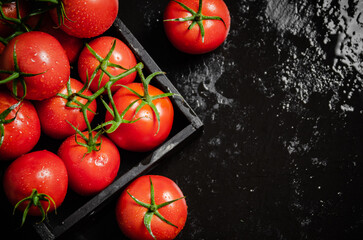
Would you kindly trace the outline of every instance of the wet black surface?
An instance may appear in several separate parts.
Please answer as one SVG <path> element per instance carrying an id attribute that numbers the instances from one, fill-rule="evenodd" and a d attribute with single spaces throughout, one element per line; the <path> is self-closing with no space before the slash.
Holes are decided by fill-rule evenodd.
<path id="1" fill-rule="evenodd" d="M 225 0 L 231 12 L 231 30 L 226 42 L 213 52 L 198 56 L 184 54 L 173 48 L 166 38 L 162 24 L 162 13 L 168 1 L 159 0 L 120 1 L 119 16 L 185 98 L 205 124 L 204 133 L 180 151 L 169 158 L 150 173 L 168 176 L 178 184 L 186 196 L 189 212 L 187 223 L 177 239 L 363 239 L 363 80 L 363 3 L 357 0 L 335 1 L 296 1 L 282 0 L 260 1 Z M 114 207 L 112 203 L 99 214 L 93 216 L 67 239 L 123 239 L 114 219 Z"/>

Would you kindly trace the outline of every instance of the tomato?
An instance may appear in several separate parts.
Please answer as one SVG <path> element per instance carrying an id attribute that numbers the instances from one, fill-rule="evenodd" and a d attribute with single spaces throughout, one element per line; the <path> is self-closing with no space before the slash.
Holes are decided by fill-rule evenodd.
<path id="1" fill-rule="evenodd" d="M 19 70 L 21 73 L 32 74 L 38 74 L 34 76 L 24 76 L 24 80 L 27 88 L 26 99 L 35 100 L 42 100 L 53 96 L 59 92 L 59 90 L 63 88 L 68 80 L 70 75 L 70 65 L 66 54 L 59 41 L 50 35 L 43 32 L 34 31 L 30 32 L 24 33 L 12 39 L 5 48 L 0 58 L 0 70 L 14 71 L 17 70 L 14 64 L 13 55 L 15 42 L 16 44 L 16 49 L 15 49 Z M 18 83 L 18 96 L 23 96 L 23 87 Z M 7 85 L 11 90 L 12 86 L 12 81 Z"/>
<path id="2" fill-rule="evenodd" d="M 175 1 L 170 1 L 165 9 L 163 18 L 164 20 L 164 27 L 166 35 L 172 44 L 178 49 L 183 52 L 191 54 L 201 54 L 209 52 L 215 49 L 223 43 L 227 36 L 230 28 L 230 14 L 228 9 L 223 0 L 180 0 L 179 2 L 190 8 L 190 9 L 196 13 L 193 17 L 192 13 Z M 216 17 L 223 19 L 223 21 L 219 19 L 205 19 L 207 15 L 207 18 Z M 175 19 L 187 18 L 186 21 L 175 20 Z M 201 13 L 198 12 L 200 4 L 202 4 Z M 168 21 L 173 19 L 176 21 Z M 203 26 L 203 29 L 199 26 Z M 191 24 L 196 24 L 192 26 Z"/>
<path id="3" fill-rule="evenodd" d="M 99 150 L 87 153 L 87 147 L 79 145 L 76 140 L 74 135 L 69 137 L 63 142 L 58 150 L 58 155 L 64 162 L 68 171 L 70 188 L 75 192 L 81 195 L 87 196 L 88 195 L 93 195 L 101 191 L 111 183 L 117 175 L 120 163 L 120 157 L 118 149 L 111 140 L 104 136 L 102 136 L 96 142 L 102 144 Z M 82 139 L 80 135 L 77 135 L 77 141 L 81 143 L 85 143 L 84 139 Z"/>
<path id="4" fill-rule="evenodd" d="M 35 108 L 32 103 L 26 100 L 23 100 L 18 107 L 13 110 L 2 119 L 1 115 L 5 110 L 19 102 L 6 90 L 0 90 L 0 126 L 2 125 L 2 121 L 11 119 L 15 117 L 15 120 L 9 123 L 3 124 L 4 130 L 4 137 L 3 142 L 0 147 L 0 160 L 13 160 L 21 155 L 26 153 L 32 150 L 35 145 L 37 144 L 41 134 L 41 128 L 39 118 Z"/>
<path id="5" fill-rule="evenodd" d="M 1 8 L 4 13 L 5 16 L 11 18 L 16 18 L 17 16 L 16 4 L 15 1 L 14 2 L 6 3 L 2 4 Z M 14 31 L 12 27 L 8 25 L 10 24 L 4 20 L 0 20 L 0 37 L 2 37 L 4 38 L 11 34 Z M 23 13 L 22 11 L 21 16 Z"/>
<path id="6" fill-rule="evenodd" d="M 116 41 L 116 45 L 114 50 L 109 60 L 109 62 L 119 65 L 127 69 L 134 67 L 137 63 L 136 59 L 133 53 L 127 45 L 120 40 L 116 38 L 108 36 L 104 36 L 95 39 L 88 44 L 97 54 L 103 58 L 105 58 L 109 52 L 112 46 L 114 41 Z M 101 64 L 90 51 L 85 47 L 82 51 L 79 57 L 78 64 L 78 69 L 79 75 L 82 81 L 86 83 L 87 77 L 87 73 L 90 78 L 95 69 Z M 136 77 L 136 72 L 134 72 L 117 81 L 110 89 L 114 92 L 121 87 L 116 84 L 126 84 L 134 81 Z M 90 86 L 90 89 L 95 93 L 98 89 L 100 75 L 102 71 L 100 69 L 97 73 Z M 120 68 L 108 66 L 106 70 L 114 76 L 116 76 L 126 71 Z M 102 87 L 109 81 L 109 77 L 105 74 L 102 78 L 100 85 Z"/>
<path id="7" fill-rule="evenodd" d="M 6 38 L 15 32 L 15 28 L 14 23 L 11 22 L 7 20 L 0 20 L 0 37 Z M 9 1 L 9 3 L 3 3 L 1 6 L 3 12 L 6 17 L 16 19 L 18 18 L 17 13 L 17 9 L 16 2 L 14 1 Z M 21 0 L 23 1 L 19 1 L 19 13 L 21 18 L 28 17 L 26 16 L 31 13 L 30 8 L 31 3 L 30 2 L 26 0 Z M 32 16 L 27 18 L 25 22 L 26 25 L 31 28 L 34 28 L 37 24 L 39 20 L 39 15 L 34 15 Z"/>
<path id="8" fill-rule="evenodd" d="M 36 108 L 38 113 L 42 128 L 42 132 L 51 137 L 57 139 L 63 139 L 71 135 L 75 134 L 75 130 L 73 128 L 70 124 L 76 127 L 81 131 L 85 130 L 87 126 L 82 112 L 79 108 L 75 108 L 66 106 L 68 100 L 60 96 L 55 96 L 35 103 Z M 71 78 L 69 85 L 65 86 L 60 92 L 60 93 L 70 97 L 71 105 L 80 107 L 77 103 L 73 102 L 72 94 L 80 91 L 83 87 L 83 83 L 82 83 L 75 79 Z M 87 118 L 90 124 L 91 123 L 95 115 L 97 108 L 97 104 L 95 100 L 90 103 L 87 113 Z M 82 104 L 86 104 L 87 100 L 84 98 L 77 97 L 74 99 L 78 101 Z M 82 94 L 87 96 L 91 96 L 92 92 L 86 89 Z M 70 88 L 68 91 L 68 87 Z"/>
<path id="9" fill-rule="evenodd" d="M 163 176 L 153 175 L 147 175 L 138 178 L 131 183 L 122 193 L 117 202 L 116 207 L 116 217 L 119 227 L 126 236 L 131 239 L 153 240 L 154 239 L 151 233 L 154 235 L 155 239 L 162 240 L 174 239 L 184 227 L 187 217 L 187 206 L 182 192 L 175 182 L 168 178 Z M 131 196 L 144 203 L 149 204 L 149 207 L 142 206 L 135 201 Z M 159 214 L 172 224 L 167 223 L 157 216 Z M 165 206 L 158 208 L 158 205 L 163 204 L 170 201 L 172 201 Z M 148 219 L 146 224 L 144 224 L 145 215 L 147 220 Z M 152 199 L 152 191 L 154 191 L 154 199 Z M 150 231 L 146 228 L 147 224 Z M 157 212 L 154 211 L 156 207 Z"/>
<path id="10" fill-rule="evenodd" d="M 77 37 L 72 36 L 68 34 L 62 30 L 56 27 L 56 24 L 51 20 L 49 15 L 47 13 L 42 21 L 42 26 L 40 27 L 40 31 L 43 31 L 50 34 L 58 40 L 66 52 L 70 64 L 75 64 L 77 60 L 80 53 L 84 46 L 84 43 L 82 39 Z"/>
<path id="11" fill-rule="evenodd" d="M 81 38 L 89 38 L 97 36 L 103 33 L 110 28 L 117 16 L 118 12 L 118 0 L 106 0 L 108 1 L 100 0 L 62 0 L 61 2 L 63 3 L 65 14 L 64 19 L 64 23 L 60 25 L 61 29 L 70 35 Z M 58 24 L 58 17 L 57 10 L 54 9 L 50 11 L 53 21 Z"/>
<path id="12" fill-rule="evenodd" d="M 0 56 L 5 48 L 5 45 L 4 44 L 0 42 Z"/>
<path id="13" fill-rule="evenodd" d="M 28 214 L 35 216 L 43 215 L 39 208 L 43 208 L 44 212 L 49 206 L 49 213 L 60 206 L 65 198 L 68 186 L 68 177 L 66 167 L 60 158 L 56 155 L 46 150 L 42 150 L 25 154 L 13 161 L 5 171 L 3 182 L 5 194 L 11 204 L 15 206 L 21 200 L 30 196 L 35 198 L 38 197 L 40 201 L 40 205 L 37 206 L 36 199 L 32 199 L 33 202 L 27 200 L 20 203 L 17 207 L 18 210 L 23 211 L 30 203 L 30 206 Z M 36 191 L 34 195 L 34 190 Z"/>
<path id="14" fill-rule="evenodd" d="M 156 116 L 153 110 L 149 105 L 145 105 L 135 114 L 137 108 L 140 104 L 141 100 L 134 104 L 132 106 L 127 112 L 124 117 L 125 120 L 139 119 L 138 121 L 131 123 L 123 123 L 113 132 L 107 135 L 114 141 L 116 145 L 125 150 L 142 152 L 149 151 L 160 145 L 168 136 L 172 128 L 174 113 L 173 105 L 168 97 L 164 97 L 158 99 L 152 100 L 160 116 L 160 121 L 159 125 Z M 121 88 L 114 94 L 113 99 L 117 108 L 119 113 L 121 113 L 133 102 L 139 97 L 126 88 Z M 139 94 L 143 96 L 144 89 L 142 83 L 132 83 L 125 86 L 127 86 Z M 149 96 L 153 96 L 164 94 L 161 90 L 149 84 L 148 89 Z M 112 115 L 107 111 L 105 119 L 106 122 L 112 119 Z"/>

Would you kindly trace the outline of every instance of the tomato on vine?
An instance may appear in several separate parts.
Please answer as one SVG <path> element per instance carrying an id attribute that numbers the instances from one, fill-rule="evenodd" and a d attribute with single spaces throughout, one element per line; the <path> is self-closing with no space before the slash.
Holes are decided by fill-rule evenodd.
<path id="1" fill-rule="evenodd" d="M 21 1 L 2 1 L 0 4 L 0 37 L 6 42 L 17 35 L 19 35 L 22 33 L 27 32 L 35 28 L 39 20 L 39 14 L 31 14 L 31 3 L 26 0 Z"/>
<path id="2" fill-rule="evenodd" d="M 102 36 L 91 41 L 82 51 L 78 60 L 78 72 L 81 79 L 85 84 L 88 80 L 92 81 L 90 85 L 90 89 L 95 92 L 104 86 L 109 80 L 109 76 L 102 71 L 102 64 L 109 64 L 103 68 L 110 74 L 114 76 L 118 75 L 133 67 L 137 64 L 136 57 L 127 45 L 120 40 L 116 38 L 108 36 Z M 133 82 L 136 77 L 136 71 L 118 80 L 111 88 L 112 92 L 114 92 L 121 87 L 120 84 L 125 84 Z M 111 54 L 109 55 L 111 49 L 113 49 Z"/>
<path id="3" fill-rule="evenodd" d="M 224 42 L 228 34 L 230 27 L 230 14 L 228 9 L 223 0 L 171 0 L 168 4 L 163 15 L 165 33 L 172 44 L 180 51 L 191 54 L 201 54 L 209 52 L 215 49 Z"/>
<path id="4" fill-rule="evenodd" d="M 173 239 L 178 235 L 185 225 L 187 217 L 187 207 L 185 199 L 182 192 L 176 183 L 167 177 L 155 175 L 147 175 L 139 177 L 135 180 L 123 191 L 116 204 L 116 217 L 118 225 L 124 234 L 131 239 L 138 239 L 149 240 L 158 239 L 169 240 Z"/>
<path id="5" fill-rule="evenodd" d="M 53 96 L 57 94 L 59 90 L 63 88 L 68 80 L 70 75 L 70 65 L 65 51 L 57 39 L 46 33 L 37 31 L 32 31 L 16 36 L 7 44 L 0 57 L 0 71 L 2 79 L 0 83 L 7 83 L 8 88 L 17 96 L 32 100 L 42 100 Z"/>
<path id="6" fill-rule="evenodd" d="M 58 150 L 58 156 L 62 159 L 66 166 L 69 177 L 69 184 L 71 189 L 78 194 L 86 196 L 93 195 L 99 192 L 112 183 L 118 172 L 120 164 L 120 155 L 118 149 L 113 142 L 106 137 L 98 134 L 102 132 L 82 133 L 78 132 L 77 135 L 73 135 L 69 137 L 63 142 Z M 87 136 L 88 133 L 91 136 Z"/>
<path id="7" fill-rule="evenodd" d="M 46 217 L 48 212 L 52 212 L 62 204 L 66 196 L 68 185 L 68 177 L 66 167 L 60 158 L 53 153 L 46 150 L 41 150 L 25 154 L 13 161 L 5 171 L 3 182 L 4 190 L 7 198 L 14 207 L 14 211 L 18 210 L 23 212 L 22 225 L 24 224 L 27 215 L 38 216 L 42 216 L 42 222 Z"/>
<path id="8" fill-rule="evenodd" d="M 172 93 L 164 93 L 159 89 L 149 84 L 151 78 L 160 73 L 154 73 L 150 75 L 145 79 L 139 71 L 143 83 L 132 83 L 125 85 L 116 92 L 113 96 L 113 100 L 115 104 L 117 111 L 124 113 L 123 118 L 129 121 L 135 121 L 130 123 L 123 123 L 119 125 L 117 129 L 107 135 L 114 141 L 116 145 L 123 149 L 131 151 L 144 152 L 154 149 L 166 140 L 172 128 L 174 116 L 174 111 L 173 106 L 168 96 L 172 96 Z M 110 121 L 113 117 L 112 111 L 108 111 L 105 118 L 105 122 Z"/>
<path id="9" fill-rule="evenodd" d="M 21 155 L 31 151 L 38 142 L 41 134 L 41 127 L 37 111 L 31 102 L 27 100 L 20 101 L 15 98 L 5 89 L 0 90 L 0 160 L 13 160 Z"/>
<path id="10" fill-rule="evenodd" d="M 77 92 L 83 96 L 91 96 L 92 92 L 84 88 L 84 84 L 75 79 L 71 78 L 67 83 L 67 85 L 55 96 L 35 103 L 36 108 L 39 116 L 43 133 L 55 139 L 63 139 L 76 133 L 72 125 L 76 127 L 81 131 L 85 130 L 87 126 L 85 118 L 91 123 L 97 111 L 97 105 L 96 100 L 92 101 L 87 108 L 86 115 L 81 110 L 81 106 L 87 103 L 87 99 L 75 96 Z"/>

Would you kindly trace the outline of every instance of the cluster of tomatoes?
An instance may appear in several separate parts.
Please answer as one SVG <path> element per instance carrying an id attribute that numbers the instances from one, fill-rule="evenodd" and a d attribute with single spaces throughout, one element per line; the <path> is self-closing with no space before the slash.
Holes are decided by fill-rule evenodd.
<path id="1" fill-rule="evenodd" d="M 23 211 L 22 225 L 28 215 L 40 215 L 44 221 L 47 214 L 61 205 L 70 187 L 75 193 L 85 196 L 95 195 L 111 184 L 117 175 L 120 165 L 120 149 L 141 152 L 151 151 L 165 141 L 172 128 L 174 113 L 173 106 L 168 97 L 174 94 L 164 92 L 149 84 L 153 77 L 163 73 L 157 72 L 144 76 L 142 63 L 137 61 L 133 53 L 127 45 L 115 37 L 103 35 L 112 25 L 118 13 L 118 0 L 97 1 L 61 0 L 1 1 L 0 33 L 0 160 L 10 162 L 2 178 L 5 194 L 14 208 Z M 187 215 L 187 206 L 181 190 L 172 180 L 161 176 L 144 176 L 133 181 L 121 195 L 116 208 L 117 220 L 122 231 L 132 239 L 173 239 L 183 229 Z M 174 46 L 184 52 L 195 54 L 211 51 L 220 45 L 227 36 L 230 22 L 228 10 L 223 1 L 206 1 L 202 8 L 202 0 L 170 1 L 166 9 L 164 25 L 167 35 Z M 61 144 L 56 152 L 46 150 L 32 151 L 43 135 L 60 140 Z M 94 118 L 101 106 L 106 112 L 101 122 L 94 123 Z M 185 28 L 191 29 L 185 34 Z M 217 7 L 211 8 L 213 2 Z"/>

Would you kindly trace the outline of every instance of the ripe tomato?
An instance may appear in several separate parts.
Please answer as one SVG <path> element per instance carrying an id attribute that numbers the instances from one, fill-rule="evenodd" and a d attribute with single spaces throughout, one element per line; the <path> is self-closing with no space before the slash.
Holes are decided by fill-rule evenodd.
<path id="1" fill-rule="evenodd" d="M 39 74 L 37 75 L 28 77 L 24 77 L 27 89 L 26 99 L 35 100 L 42 100 L 53 96 L 58 93 L 60 89 L 64 87 L 70 76 L 70 65 L 66 54 L 59 41 L 50 35 L 43 32 L 34 31 L 30 32 L 24 33 L 12 39 L 5 48 L 0 58 L 0 70 L 15 71 L 16 69 L 13 58 L 14 46 L 16 42 L 16 50 L 17 61 L 20 72 L 28 74 Z M 18 83 L 18 97 L 23 95 L 23 87 Z M 12 81 L 7 85 L 11 89 L 12 87 Z"/>
<path id="2" fill-rule="evenodd" d="M 97 36 L 105 32 L 109 28 L 110 28 L 118 14 L 118 0 L 106 0 L 108 1 L 100 0 L 62 0 L 61 2 L 63 3 L 65 14 L 64 19 L 64 23 L 59 27 L 64 31 L 70 35 L 81 38 L 89 38 Z M 53 9 L 50 13 L 52 18 L 54 22 L 58 24 L 58 17 L 57 10 Z"/>
<path id="3" fill-rule="evenodd" d="M 32 150 L 37 143 L 40 137 L 41 133 L 41 128 L 39 119 L 36 110 L 31 102 L 24 100 L 18 107 L 13 110 L 6 116 L 1 117 L 1 113 L 18 102 L 6 89 L 4 90 L 0 90 L 0 126 L 2 125 L 1 121 L 11 119 L 15 117 L 15 120 L 9 123 L 3 124 L 4 130 L 4 137 L 3 142 L 0 147 L 0 160 L 13 160 L 21 155 L 26 153 Z"/>
<path id="4" fill-rule="evenodd" d="M 25 154 L 12 162 L 7 169 L 5 173 L 3 182 L 5 194 L 12 205 L 16 205 L 19 201 L 32 195 L 32 194 L 36 189 L 40 202 L 38 206 L 35 199 L 31 200 L 34 202 L 27 200 L 19 204 L 17 208 L 19 210 L 24 211 L 29 203 L 31 205 L 28 214 L 35 216 L 43 215 L 39 208 L 42 207 L 45 212 L 48 207 L 50 212 L 61 205 L 66 195 L 68 186 L 68 179 L 66 167 L 60 158 L 56 155 L 46 150 L 42 150 Z"/>
<path id="5" fill-rule="evenodd" d="M 11 18 L 17 18 L 16 1 L 8 3 L 4 3 L 1 5 L 2 11 L 3 11 L 5 16 Z M 4 20 L 0 20 L 0 37 L 6 38 L 9 35 L 14 31 L 13 28 L 8 24 L 10 23 Z M 22 15 L 25 13 L 22 11 L 19 13 Z"/>
<path id="6" fill-rule="evenodd" d="M 147 175 L 138 178 L 131 183 L 122 193 L 118 200 L 116 207 L 116 217 L 118 225 L 124 234 L 131 239 L 153 240 L 154 239 L 150 232 L 154 235 L 155 239 L 162 240 L 174 239 L 184 227 L 187 217 L 187 205 L 182 192 L 175 182 L 166 177 L 154 175 Z M 139 205 L 130 195 L 131 195 L 139 201 L 149 205 L 148 207 Z M 161 219 L 158 215 L 159 214 L 172 224 L 169 224 Z M 171 203 L 159 208 L 158 205 L 162 204 L 171 201 Z M 144 222 L 144 218 L 148 219 L 146 225 Z M 152 199 L 152 191 L 154 191 L 154 199 Z M 147 224 L 150 231 L 146 227 Z"/>
<path id="7" fill-rule="evenodd" d="M 2 3 L 1 7 L 3 12 L 6 17 L 15 19 L 18 18 L 17 13 L 17 8 L 16 3 L 15 1 L 11 1 L 7 3 Z M 0 36 L 4 38 L 5 38 L 15 32 L 14 27 L 10 21 L 6 20 L 0 20 Z M 30 13 L 30 3 L 26 0 L 22 0 L 24 1 L 19 1 L 19 13 L 21 18 L 27 17 L 25 16 Z M 39 19 L 38 15 L 34 15 L 26 19 L 26 24 L 30 25 L 30 27 L 35 27 Z"/>
<path id="8" fill-rule="evenodd" d="M 117 148 L 112 141 L 102 135 L 96 142 L 101 144 L 100 150 L 87 153 L 87 147 L 79 145 L 76 141 L 74 135 L 69 137 L 63 142 L 58 150 L 58 155 L 64 162 L 68 171 L 70 188 L 77 193 L 81 195 L 92 195 L 98 193 L 110 184 L 117 175 L 120 163 L 120 156 Z M 78 134 L 77 141 L 81 143 L 86 143 Z"/>
<path id="9" fill-rule="evenodd" d="M 109 52 L 112 46 L 114 41 L 116 41 L 116 45 L 114 50 L 109 60 L 109 62 L 119 65 L 127 69 L 134 67 L 137 63 L 136 59 L 133 53 L 127 45 L 120 40 L 116 38 L 107 36 L 103 36 L 95 39 L 88 44 L 97 54 L 103 58 L 105 58 Z M 86 47 L 82 51 L 79 57 L 78 64 L 78 72 L 80 77 L 83 82 L 86 82 L 88 73 L 89 79 L 95 70 L 100 64 L 100 63 Z M 115 85 L 119 84 L 125 84 L 133 82 L 136 77 L 136 72 L 134 72 L 117 81 L 110 89 L 114 92 L 121 87 Z M 90 89 L 95 93 L 99 88 L 99 78 L 102 71 L 100 69 L 97 73 L 90 86 Z M 109 66 L 106 70 L 114 76 L 118 75 L 126 71 L 123 69 Z M 100 85 L 101 88 L 109 81 L 109 77 L 107 75 L 103 75 Z"/>
<path id="10" fill-rule="evenodd" d="M 60 43 L 66 52 L 67 56 L 69 60 L 70 64 L 75 64 L 77 60 L 80 53 L 84 46 L 83 40 L 80 38 L 75 37 L 68 34 L 62 30 L 58 28 L 56 28 L 56 24 L 53 22 L 48 14 L 47 13 L 42 21 L 42 26 L 40 27 L 40 31 L 43 31 L 51 35 L 57 39 Z"/>
<path id="11" fill-rule="evenodd" d="M 5 45 L 4 44 L 0 42 L 0 56 L 5 48 Z"/>
<path id="12" fill-rule="evenodd" d="M 163 97 L 152 101 L 154 104 L 160 116 L 160 125 L 159 125 L 155 114 L 153 110 L 149 105 L 145 105 L 135 114 L 137 108 L 140 104 L 141 100 L 132 105 L 123 118 L 130 121 L 133 119 L 140 119 L 133 123 L 123 123 L 113 132 L 107 135 L 115 142 L 115 144 L 125 150 L 142 152 L 149 151 L 160 145 L 168 136 L 172 128 L 174 113 L 173 105 L 168 97 Z M 125 88 L 121 88 L 114 94 L 113 98 L 118 112 L 121 113 L 133 102 L 138 99 L 138 96 L 133 93 L 129 90 Z M 144 89 L 142 83 L 132 83 L 125 86 L 127 86 L 132 89 L 140 95 L 144 95 Z M 152 96 L 163 94 L 163 92 L 157 88 L 149 84 L 148 91 L 149 95 Z M 106 122 L 112 119 L 112 115 L 107 111 L 105 119 Z"/>
<path id="13" fill-rule="evenodd" d="M 172 44 L 178 49 L 183 52 L 191 54 L 200 54 L 212 51 L 222 44 L 226 38 L 228 34 L 230 26 L 230 14 L 228 9 L 223 0 L 181 0 L 177 1 L 188 7 L 196 13 L 194 20 L 192 20 L 193 14 L 178 3 L 172 0 L 167 6 L 164 12 L 164 24 L 165 33 Z M 166 20 L 175 19 L 179 19 L 182 18 L 187 18 L 186 21 L 165 21 Z M 224 20 L 223 21 L 216 19 L 207 19 L 206 16 L 211 17 L 218 17 Z M 202 16 L 198 13 L 200 4 L 202 4 L 201 12 Z M 202 34 L 204 30 L 204 39 Z M 202 24 L 203 29 L 200 28 Z M 196 24 L 193 26 L 190 24 Z"/>
<path id="14" fill-rule="evenodd" d="M 80 108 L 75 108 L 66 106 L 68 100 L 60 96 L 56 96 L 40 101 L 36 102 L 35 106 L 36 106 L 41 124 L 42 132 L 51 137 L 57 139 L 63 139 L 76 133 L 75 131 L 69 123 L 76 127 L 81 131 L 85 130 L 87 126 L 82 112 L 81 112 Z M 59 93 L 69 96 L 73 93 L 78 92 L 83 88 L 83 84 L 75 79 L 71 78 L 69 85 L 65 86 Z M 87 112 L 87 117 L 89 122 L 91 123 L 95 115 L 97 109 L 97 105 L 96 101 L 92 101 Z M 74 98 L 82 104 L 86 104 L 87 100 L 83 98 L 78 97 Z M 86 90 L 81 94 L 88 96 L 92 95 L 91 91 Z M 72 102 L 71 105 L 74 106 L 80 106 L 76 103 Z"/>

